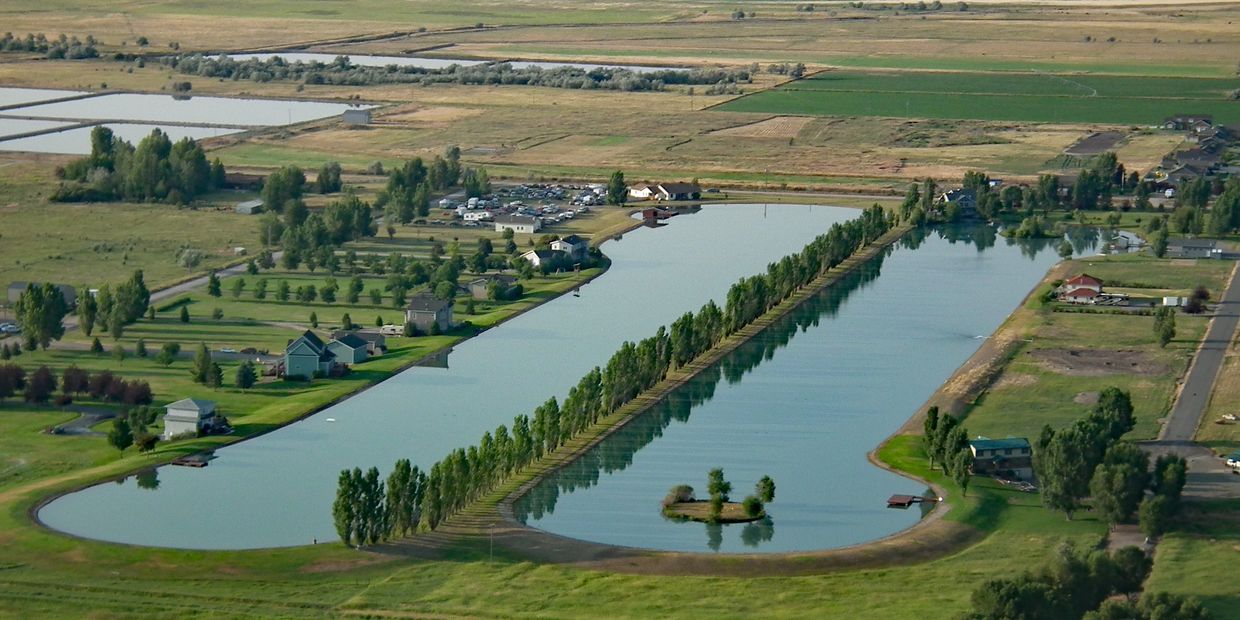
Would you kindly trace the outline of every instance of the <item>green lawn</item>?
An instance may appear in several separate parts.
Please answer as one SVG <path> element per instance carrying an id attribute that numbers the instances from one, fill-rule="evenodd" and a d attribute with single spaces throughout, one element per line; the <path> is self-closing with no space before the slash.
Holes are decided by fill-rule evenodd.
<path id="1" fill-rule="evenodd" d="M 1213 613 L 1216 620 L 1240 620 L 1240 591 L 1233 577 L 1236 563 L 1240 556 L 1240 500 L 1219 500 L 1206 503 L 1188 504 L 1185 509 L 1189 516 L 1186 527 L 1179 531 L 1166 535 L 1157 547 L 1154 569 L 1146 585 L 1146 591 L 1164 591 L 1195 596 Z"/>
<path id="2" fill-rule="evenodd" d="M 1215 119 L 1226 123 L 1240 121 L 1240 107 L 1226 99 L 1226 92 L 1235 86 L 1234 80 L 1199 78 L 1057 75 L 1040 73 L 1006 74 L 955 72 L 889 72 L 831 71 L 728 102 L 714 109 L 723 111 L 832 116 L 863 116 L 1048 122 L 1153 125 L 1172 115 L 1188 113 L 1213 115 Z"/>

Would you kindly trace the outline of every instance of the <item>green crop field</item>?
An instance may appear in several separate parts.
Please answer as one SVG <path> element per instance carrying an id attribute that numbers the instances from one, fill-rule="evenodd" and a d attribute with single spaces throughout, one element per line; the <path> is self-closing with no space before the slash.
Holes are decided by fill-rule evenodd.
<path id="1" fill-rule="evenodd" d="M 1227 93 L 1240 83 L 1232 79 L 1078 75 L 1038 73 L 888 72 L 830 71 L 728 102 L 714 109 L 723 111 L 832 116 L 862 116 L 1151 125 L 1176 114 L 1207 114 L 1222 122 L 1240 122 L 1240 102 L 1227 100 Z"/>

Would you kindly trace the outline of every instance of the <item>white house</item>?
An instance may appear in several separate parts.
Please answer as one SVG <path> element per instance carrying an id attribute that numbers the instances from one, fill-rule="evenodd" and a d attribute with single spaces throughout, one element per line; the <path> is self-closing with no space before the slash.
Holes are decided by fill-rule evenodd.
<path id="1" fill-rule="evenodd" d="M 638 200 L 649 200 L 654 198 L 656 191 L 656 187 L 643 183 L 638 183 L 628 188 L 628 194 L 630 198 Z"/>
<path id="2" fill-rule="evenodd" d="M 522 233 L 531 234 L 541 230 L 542 223 L 540 218 L 530 216 L 514 215 L 504 215 L 495 219 L 495 232 L 502 232 L 505 230 L 512 230 L 516 233 Z"/>
<path id="3" fill-rule="evenodd" d="M 696 200 L 700 199 L 701 193 L 701 189 L 699 185 L 695 183 L 678 183 L 663 183 L 658 185 L 654 192 L 654 198 L 661 200 Z"/>
<path id="4" fill-rule="evenodd" d="M 217 421 L 216 406 L 213 401 L 186 398 L 167 405 L 164 420 L 164 430 L 162 438 L 166 440 L 176 436 L 191 433 L 196 434 L 204 430 L 209 430 L 214 427 Z"/>
<path id="5" fill-rule="evenodd" d="M 553 250 L 533 250 L 522 255 L 522 258 L 530 262 L 534 267 L 538 268 L 547 263 L 553 263 L 558 260 L 561 260 L 567 257 L 567 254 L 561 251 Z"/>
<path id="6" fill-rule="evenodd" d="M 1064 293 L 1059 297 L 1063 301 L 1075 304 L 1093 304 L 1100 293 L 1090 288 L 1075 288 Z"/>
<path id="7" fill-rule="evenodd" d="M 585 257 L 588 247 L 588 243 L 586 239 L 574 234 L 556 240 L 551 242 L 550 246 L 551 250 L 564 252 L 574 260 L 580 260 Z"/>

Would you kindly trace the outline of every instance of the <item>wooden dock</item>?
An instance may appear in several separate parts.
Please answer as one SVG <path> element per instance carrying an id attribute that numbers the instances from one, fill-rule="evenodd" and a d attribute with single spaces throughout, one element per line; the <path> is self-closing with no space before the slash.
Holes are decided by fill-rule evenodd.
<path id="1" fill-rule="evenodd" d="M 890 497 L 887 501 L 887 508 L 895 508 L 906 509 L 914 504 L 926 502 L 937 502 L 938 498 L 930 498 L 930 497 L 895 494 Z"/>

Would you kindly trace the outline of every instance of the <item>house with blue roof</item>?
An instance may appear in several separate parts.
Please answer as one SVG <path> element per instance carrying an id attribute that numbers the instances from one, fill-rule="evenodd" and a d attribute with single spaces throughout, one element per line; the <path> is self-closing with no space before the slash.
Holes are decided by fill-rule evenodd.
<path id="1" fill-rule="evenodd" d="M 1032 449 L 1029 439 L 1012 437 L 1003 439 L 992 439 L 980 437 L 968 443 L 973 456 L 972 473 L 992 476 L 1028 480 L 1033 478 Z"/>

